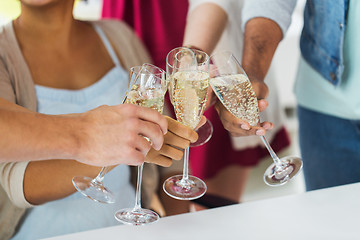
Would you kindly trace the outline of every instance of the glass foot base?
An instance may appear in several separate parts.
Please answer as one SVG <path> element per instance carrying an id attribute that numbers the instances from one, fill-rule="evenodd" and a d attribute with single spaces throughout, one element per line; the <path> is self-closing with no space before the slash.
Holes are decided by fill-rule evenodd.
<path id="1" fill-rule="evenodd" d="M 116 220 L 125 224 L 137 225 L 143 225 L 153 223 L 159 220 L 159 215 L 155 212 L 148 209 L 138 209 L 136 210 L 132 208 L 125 208 L 127 209 L 122 209 L 116 212 L 114 216 Z"/>
<path id="2" fill-rule="evenodd" d="M 179 200 L 191 200 L 196 199 L 202 197 L 205 193 L 207 189 L 207 187 L 203 180 L 193 176 L 189 176 L 187 180 L 183 180 L 183 175 L 176 175 L 169 178 L 165 181 L 163 185 L 163 189 L 169 196 Z"/>
<path id="3" fill-rule="evenodd" d="M 85 196 L 97 202 L 104 203 L 113 203 L 115 202 L 115 198 L 112 192 L 105 187 L 102 183 L 102 182 L 93 181 L 93 179 L 88 177 L 74 177 L 72 180 L 74 187 L 81 193 Z"/>
<path id="4" fill-rule="evenodd" d="M 265 172 L 264 176 L 264 180 L 267 185 L 272 186 L 280 186 L 286 183 L 296 176 L 300 171 L 302 168 L 303 163 L 302 162 L 301 158 L 297 157 L 288 156 L 280 159 L 280 161 L 284 164 L 280 167 L 277 167 L 274 163 L 269 166 Z"/>

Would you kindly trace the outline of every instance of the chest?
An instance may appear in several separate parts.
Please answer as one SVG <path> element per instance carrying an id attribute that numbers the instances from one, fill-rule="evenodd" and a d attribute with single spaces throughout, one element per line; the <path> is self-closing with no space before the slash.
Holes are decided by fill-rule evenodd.
<path id="1" fill-rule="evenodd" d="M 97 41 L 89 41 L 77 46 L 73 46 L 72 48 L 49 48 L 39 45 L 26 48 L 23 49 L 23 54 L 31 73 L 33 80 L 35 84 L 55 88 L 70 89 L 74 90 L 84 88 L 93 84 L 106 74 L 109 70 L 113 68 L 114 64 L 105 47 Z"/>

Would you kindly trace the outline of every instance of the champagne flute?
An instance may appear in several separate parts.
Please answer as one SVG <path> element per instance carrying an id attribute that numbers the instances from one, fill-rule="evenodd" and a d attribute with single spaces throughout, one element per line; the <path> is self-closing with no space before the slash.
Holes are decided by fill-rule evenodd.
<path id="1" fill-rule="evenodd" d="M 196 129 L 197 135 L 198 133 L 198 138 L 196 142 L 192 143 L 190 143 L 190 147 L 196 147 L 201 146 L 208 142 L 211 138 L 213 133 L 213 126 L 210 120 L 208 119 L 207 118 L 205 124 L 200 127 L 201 128 Z M 195 54 L 195 56 L 194 56 L 197 62 L 202 62 L 202 60 L 203 54 Z M 195 48 L 189 48 L 192 50 L 196 53 L 197 50 L 202 50 Z"/>
<path id="2" fill-rule="evenodd" d="M 103 181 L 104 178 L 109 168 L 107 167 L 102 167 L 102 168 L 97 176 L 93 179 L 89 177 L 83 176 L 77 176 L 73 177 L 72 182 L 77 191 L 79 192 L 90 199 L 97 202 L 104 203 L 114 203 L 115 201 L 115 197 L 113 193 L 106 187 L 104 186 Z M 128 92 L 131 87 L 133 83 L 130 78 L 129 87 L 127 91 Z M 122 102 L 123 103 L 125 102 L 127 94 L 125 94 L 125 96 Z"/>
<path id="3" fill-rule="evenodd" d="M 210 85 L 218 98 L 228 111 L 238 118 L 247 121 L 251 126 L 255 126 L 260 122 L 257 98 L 251 84 L 249 79 L 239 63 L 232 53 L 225 51 L 211 55 L 211 61 L 215 64 L 211 71 Z M 303 164 L 301 158 L 292 156 L 287 156 L 280 159 L 273 150 L 265 137 L 266 136 L 260 136 L 263 142 L 270 154 L 274 162 L 265 170 L 264 179 L 265 183 L 270 186 L 279 186 L 286 183 L 299 173 Z"/>
<path id="4" fill-rule="evenodd" d="M 201 146 L 208 142 L 211 138 L 214 130 L 213 126 L 210 120 L 206 118 L 206 122 L 200 128 L 196 129 L 197 135 L 198 133 L 198 138 L 196 142 L 192 143 L 190 143 L 190 147 L 196 147 Z M 202 61 L 202 54 L 195 54 L 194 58 L 195 57 L 198 63 Z M 200 50 L 200 51 L 202 50 L 193 46 L 184 46 L 192 50 Z"/>
<path id="5" fill-rule="evenodd" d="M 131 88 L 127 95 L 125 103 L 135 104 L 140 106 L 152 108 L 162 113 L 164 104 L 164 98 L 167 88 L 165 77 L 165 73 L 162 69 L 150 64 L 144 64 L 141 66 L 137 66 L 130 69 L 130 83 L 134 81 L 134 84 L 130 84 Z M 143 164 L 138 166 L 137 185 L 136 189 L 135 206 L 132 208 L 119 209 L 115 214 L 115 218 L 122 223 L 136 225 L 143 225 L 155 222 L 160 218 L 158 214 L 152 210 L 141 208 L 141 185 L 143 168 Z M 144 138 L 151 143 L 150 139 L 144 136 Z"/>
<path id="6" fill-rule="evenodd" d="M 170 79 L 169 90 L 170 99 L 174 107 L 177 120 L 183 124 L 193 129 L 198 125 L 205 109 L 207 98 L 209 83 L 209 56 L 205 53 L 201 51 L 181 47 L 171 50 L 167 56 L 167 78 Z M 194 176 L 189 175 L 189 171 L 188 167 L 189 161 L 189 147 L 184 150 L 184 161 L 183 174 L 170 177 L 164 182 L 163 187 L 164 191 L 170 196 L 176 199 L 183 200 L 190 200 L 199 198 L 205 194 L 207 188 L 205 183 L 200 179 Z"/>

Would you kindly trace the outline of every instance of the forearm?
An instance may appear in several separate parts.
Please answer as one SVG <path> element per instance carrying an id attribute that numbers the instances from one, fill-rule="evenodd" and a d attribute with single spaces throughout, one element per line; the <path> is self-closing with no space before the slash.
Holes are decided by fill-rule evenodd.
<path id="1" fill-rule="evenodd" d="M 212 3 L 205 3 L 201 4 L 189 13 L 187 20 L 184 39 L 183 44 L 185 46 L 190 45 L 198 48 L 210 54 L 214 49 L 220 38 L 226 25 L 227 21 L 227 14 L 221 7 L 216 4 Z"/>
<path id="2" fill-rule="evenodd" d="M 24 177 L 24 195 L 27 201 L 33 205 L 37 205 L 63 198 L 68 196 L 76 191 L 72 183 L 72 178 L 75 176 L 85 176 L 95 178 L 100 171 L 101 167 L 95 167 L 83 164 L 73 160 L 47 160 L 43 161 L 35 161 L 29 163 L 26 169 Z M 107 169 L 111 169 L 114 167 L 110 167 Z"/>
<path id="3" fill-rule="evenodd" d="M 243 55 L 242 60 L 242 65 L 245 71 L 248 75 L 251 80 L 256 80 L 263 81 L 266 75 L 271 63 L 274 54 L 277 47 L 283 36 L 281 29 L 277 23 L 269 19 L 265 18 L 253 18 L 246 23 L 245 27 Z"/>
<path id="4" fill-rule="evenodd" d="M 270 66 L 271 61 L 278 44 L 286 33 L 291 23 L 291 16 L 296 5 L 296 0 L 252 0 L 250 1 L 245 1 L 242 13 L 242 28 L 244 32 L 244 51 L 242 60 L 242 64 L 244 69 L 252 80 L 258 80 L 263 81 L 266 74 Z"/>
<path id="5" fill-rule="evenodd" d="M 79 129 L 78 123 L 68 116 L 51 116 L 32 112 L 15 104 L 6 101 L 0 98 L 0 131 L 3 137 L 0 140 L 0 147 L 1 151 L 0 158 L 0 162 L 21 161 L 27 161 L 30 159 L 45 160 L 43 159 L 60 158 L 69 159 L 75 157 L 78 144 L 76 136 L 72 130 Z"/>

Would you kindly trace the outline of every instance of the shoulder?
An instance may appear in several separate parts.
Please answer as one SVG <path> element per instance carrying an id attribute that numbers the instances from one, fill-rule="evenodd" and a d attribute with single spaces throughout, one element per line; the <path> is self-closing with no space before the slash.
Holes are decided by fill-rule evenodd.
<path id="1" fill-rule="evenodd" d="M 21 52 L 14 30 L 12 21 L 11 21 L 1 26 L 0 27 L 0 59 L 7 65 L 15 65 L 19 62 L 19 58 L 21 58 Z"/>
<path id="2" fill-rule="evenodd" d="M 8 26 L 12 23 L 10 22 L 3 25 L 0 25 L 0 39 L 3 40 L 6 35 L 7 30 L 6 32 L 6 30 L 10 27 Z"/>
<path id="3" fill-rule="evenodd" d="M 3 81 L 5 74 L 7 77 L 7 73 L 10 67 L 9 64 L 11 65 L 16 54 L 14 54 L 14 49 L 15 49 L 14 45 L 16 42 L 14 39 L 15 35 L 12 27 L 12 23 L 10 22 L 6 24 L 1 26 L 0 27 L 0 81 Z"/>
<path id="4" fill-rule="evenodd" d="M 12 22 L 9 22 L 1 26 L 0 27 L 0 52 L 3 53 L 5 49 L 6 50 L 8 46 L 13 44 L 14 32 L 12 24 Z"/>
<path id="5" fill-rule="evenodd" d="M 113 44 L 117 44 L 124 45 L 133 44 L 139 40 L 132 28 L 129 26 L 124 22 L 119 20 L 108 19 L 104 20 L 98 20 L 91 23 L 101 28 Z"/>
<path id="6" fill-rule="evenodd" d="M 141 40 L 137 37 L 132 28 L 131 28 L 125 23 L 121 21 L 117 20 L 100 20 L 92 22 L 95 25 L 100 27 L 109 39 L 116 51 L 119 57 L 122 61 L 123 65 L 126 69 L 136 65 L 140 65 L 145 62 L 152 62 L 145 47 Z"/>

